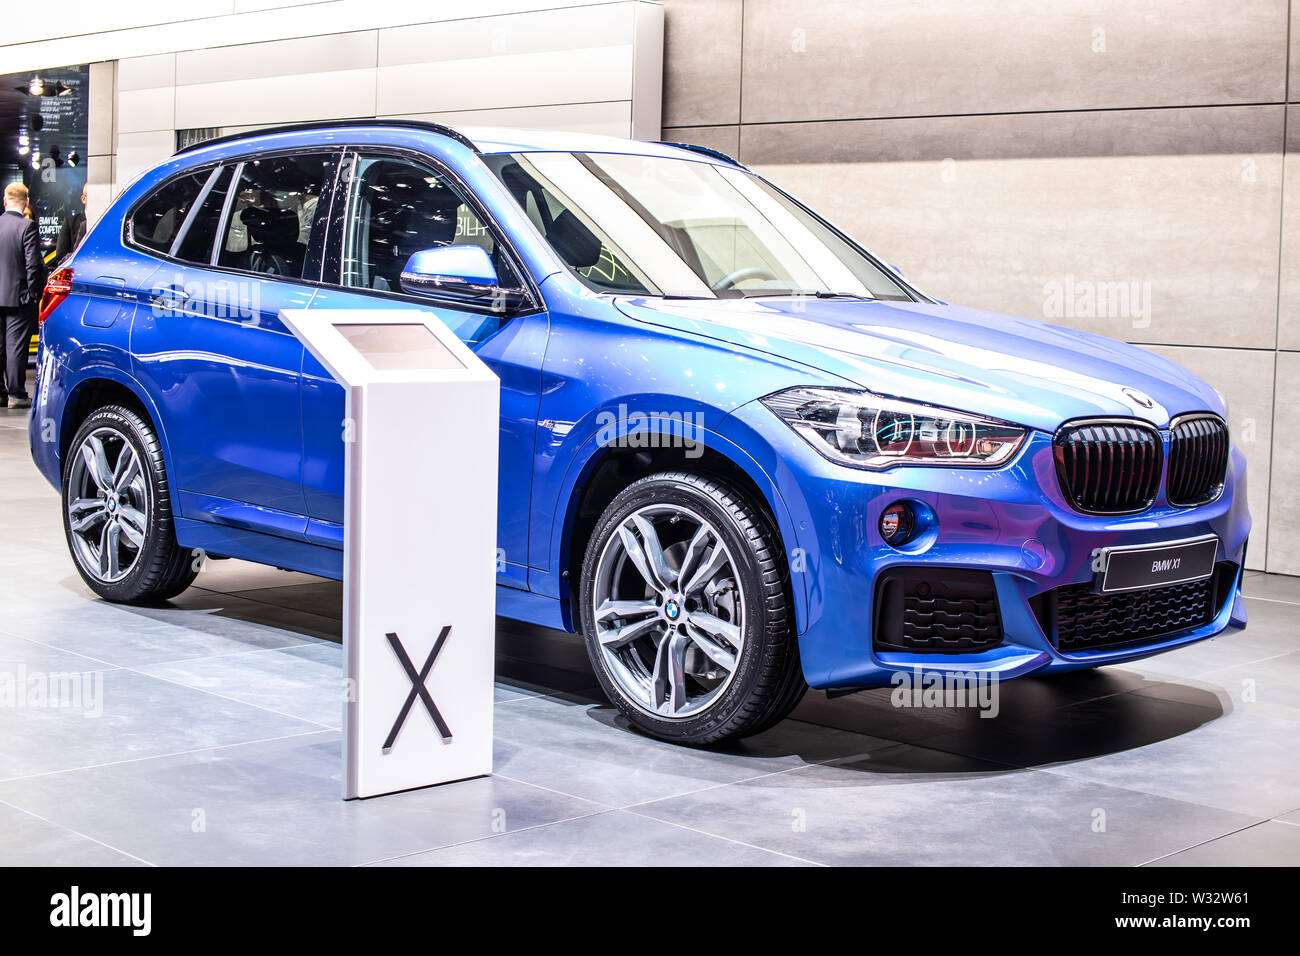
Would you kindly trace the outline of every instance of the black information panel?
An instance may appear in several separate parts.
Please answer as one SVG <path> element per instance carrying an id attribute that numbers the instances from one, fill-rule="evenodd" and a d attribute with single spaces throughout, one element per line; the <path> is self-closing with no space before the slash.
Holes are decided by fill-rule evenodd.
<path id="1" fill-rule="evenodd" d="M 1109 593 L 1172 585 L 1194 581 L 1209 577 L 1213 573 L 1218 544 L 1217 537 L 1209 537 L 1135 548 L 1103 549 L 1103 569 L 1099 576 L 1099 592 Z"/>

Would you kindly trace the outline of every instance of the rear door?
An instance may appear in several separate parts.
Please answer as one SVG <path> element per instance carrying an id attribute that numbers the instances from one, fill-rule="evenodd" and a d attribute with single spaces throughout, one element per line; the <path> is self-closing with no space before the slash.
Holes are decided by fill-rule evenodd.
<path id="1" fill-rule="evenodd" d="M 302 485 L 301 344 L 277 319 L 280 308 L 307 308 L 316 290 L 321 234 L 317 230 L 317 200 L 334 175 L 335 153 L 327 150 L 261 156 L 224 166 L 151 282 L 150 301 L 135 316 L 132 340 L 139 378 L 164 410 L 183 516 L 296 538 L 304 537 L 307 521 Z"/>

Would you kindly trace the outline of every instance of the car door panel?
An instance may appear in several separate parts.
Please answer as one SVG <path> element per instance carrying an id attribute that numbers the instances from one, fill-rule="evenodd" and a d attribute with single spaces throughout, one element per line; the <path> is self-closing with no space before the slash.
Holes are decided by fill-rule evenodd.
<path id="1" fill-rule="evenodd" d="M 498 253 L 493 235 L 465 199 L 465 191 L 421 158 L 378 151 L 350 153 L 344 158 L 332 205 L 329 241 L 323 253 L 325 282 L 310 308 L 415 309 L 434 314 L 477 354 L 501 381 L 498 504 L 498 583 L 527 588 L 531 483 L 543 360 L 550 326 L 545 312 L 509 317 L 403 294 L 398 276 L 407 257 L 422 248 L 470 241 Z M 304 450 L 303 483 L 309 518 L 309 539 L 342 548 L 345 392 L 309 352 L 302 365 Z M 383 173 L 383 187 L 361 201 L 371 173 Z M 411 476 L 412 507 L 422 507 L 418 476 Z M 410 440 L 420 441 L 419 421 L 410 422 Z M 457 450 L 447 449 L 447 467 L 455 468 Z"/>
<path id="2" fill-rule="evenodd" d="M 472 344 L 476 354 L 501 380 L 500 470 L 498 488 L 499 581 L 526 588 L 529 503 L 541 366 L 548 332 L 547 315 L 540 313 L 512 318 L 485 339 Z M 309 352 L 303 363 L 304 490 L 311 519 L 342 527 L 343 501 L 345 391 Z M 433 313 L 455 330 L 481 326 L 485 316 L 338 289 L 321 289 L 310 308 L 411 309 Z M 412 507 L 420 507 L 418 476 L 412 476 Z M 342 547 L 341 532 L 315 536 L 323 544 L 330 537 Z M 411 440 L 419 440 L 419 421 L 410 422 Z M 448 449 L 448 467 L 455 467 L 455 449 Z"/>
<path id="3" fill-rule="evenodd" d="M 139 226 L 132 220 L 132 238 L 154 245 L 167 257 L 153 277 L 131 327 L 137 374 L 173 423 L 168 437 L 182 516 L 303 540 L 308 522 L 302 479 L 301 376 L 304 348 L 279 319 L 281 309 L 306 309 L 315 293 L 326 221 L 317 199 L 332 187 L 339 150 L 256 154 L 215 167 L 195 201 L 189 204 L 179 231 L 171 228 L 180 212 L 165 202 L 142 205 Z"/>
<path id="4" fill-rule="evenodd" d="M 295 523 L 279 518 L 265 522 L 268 531 L 301 535 L 305 529 L 305 507 L 301 482 L 301 401 L 299 391 L 303 346 L 278 322 L 280 308 L 307 308 L 315 291 L 313 287 L 192 268 L 159 270 L 150 307 L 138 309 L 133 322 L 132 343 L 138 378 L 170 417 L 169 442 L 184 516 L 223 521 L 223 502 L 246 503 L 276 514 L 299 516 Z M 186 299 L 168 298 L 188 286 L 192 290 Z M 248 526 L 256 526 L 257 510 L 248 512 Z"/>

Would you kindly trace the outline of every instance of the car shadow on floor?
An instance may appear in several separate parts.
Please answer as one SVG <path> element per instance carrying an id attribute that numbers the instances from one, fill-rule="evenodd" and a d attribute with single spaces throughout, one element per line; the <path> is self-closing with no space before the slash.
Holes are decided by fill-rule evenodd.
<path id="1" fill-rule="evenodd" d="M 1027 677 L 999 684 L 985 706 L 913 706 L 913 700 L 886 687 L 830 698 L 822 691 L 811 691 L 789 719 L 760 735 L 711 751 L 739 756 L 797 756 L 809 763 L 827 763 L 868 773 L 908 774 L 995 773 L 1073 763 L 1149 746 L 1187 733 L 1232 711 L 1228 693 L 1197 681 L 1163 682 L 1120 666 L 1044 677 Z M 334 582 L 311 583 L 223 592 L 196 587 L 159 607 L 130 607 L 122 610 L 159 622 L 210 632 L 241 622 L 250 626 L 278 628 L 303 637 L 341 641 L 341 586 Z M 621 732 L 637 732 L 602 696 L 581 639 L 576 635 L 498 617 L 496 633 L 496 674 L 498 682 L 524 696 L 540 695 L 585 707 L 589 718 Z"/>
<path id="2" fill-rule="evenodd" d="M 928 753 L 886 763 L 867 761 L 839 764 L 868 772 L 908 773 L 983 772 L 993 766 L 1015 771 L 1080 762 L 1154 745 L 1188 733 L 1233 711 L 1229 695 L 1209 685 L 1155 680 L 1133 671 L 1117 667 L 1048 677 L 1024 677 L 998 686 L 996 707 L 916 707 L 884 687 L 833 699 L 812 691 L 792 716 L 810 723 L 890 739 Z"/>

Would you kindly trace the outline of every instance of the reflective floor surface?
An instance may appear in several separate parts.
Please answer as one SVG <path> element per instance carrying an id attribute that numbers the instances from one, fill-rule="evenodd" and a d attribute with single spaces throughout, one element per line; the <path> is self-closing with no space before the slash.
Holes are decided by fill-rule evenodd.
<path id="1" fill-rule="evenodd" d="M 759 737 L 722 751 L 687 750 L 638 736 L 599 695 L 581 642 L 569 635 L 498 620 L 495 775 L 367 801 L 340 801 L 340 584 L 233 561 L 213 562 L 189 591 L 163 609 L 125 608 L 95 600 L 79 579 L 66 552 L 57 496 L 30 464 L 23 412 L 0 411 L 0 509 L 6 546 L 0 551 L 0 864 L 337 864 L 344 865 L 553 864 L 742 865 L 927 864 L 1295 865 L 1300 857 L 1300 579 L 1252 573 L 1247 580 L 1250 629 L 1133 665 L 1004 684 L 992 720 L 969 708 L 897 708 L 886 689 L 831 700 L 811 692 L 794 717 Z M 2 693 L 36 674 L 75 674 L 83 683 L 82 707 L 51 707 Z"/>

